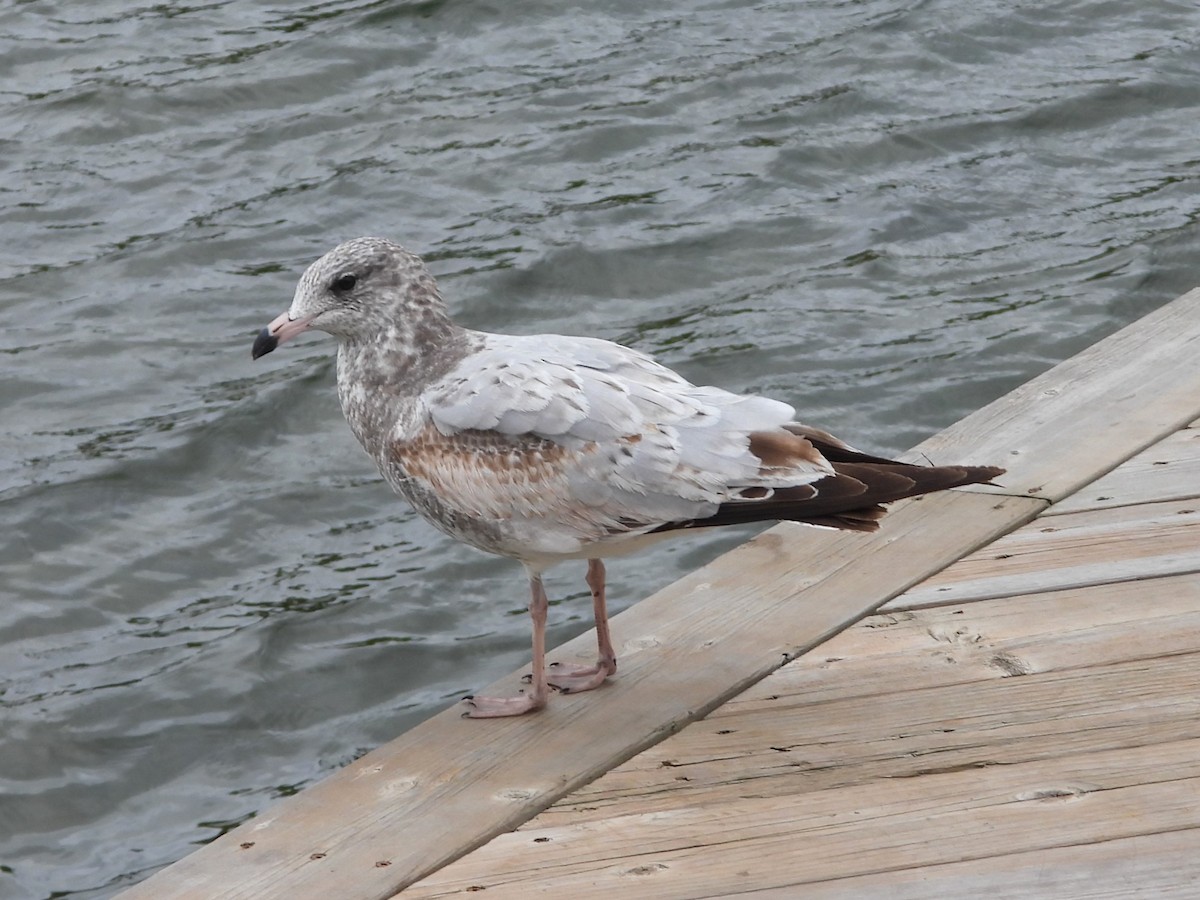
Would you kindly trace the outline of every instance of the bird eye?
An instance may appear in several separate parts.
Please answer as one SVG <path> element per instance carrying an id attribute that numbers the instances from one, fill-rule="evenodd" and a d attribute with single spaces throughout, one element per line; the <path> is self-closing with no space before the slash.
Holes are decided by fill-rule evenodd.
<path id="1" fill-rule="evenodd" d="M 345 272 L 337 276 L 332 283 L 333 290 L 339 292 L 346 292 L 352 290 L 355 286 L 357 282 L 357 278 L 355 274 L 349 272 Z"/>

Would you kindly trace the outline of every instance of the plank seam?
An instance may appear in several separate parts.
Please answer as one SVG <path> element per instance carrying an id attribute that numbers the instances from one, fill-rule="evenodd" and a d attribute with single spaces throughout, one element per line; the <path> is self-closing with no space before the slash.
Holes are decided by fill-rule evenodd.
<path id="1" fill-rule="evenodd" d="M 1079 491 L 1051 505 L 1039 515 L 1049 517 L 1104 510 L 1110 510 L 1127 509 L 1139 506 L 1147 506 L 1192 500 L 1200 501 L 1200 492 L 1184 494 L 1147 500 L 1122 502 L 1093 506 L 1084 506 L 1065 509 L 1058 508 L 1063 502 L 1076 496 Z"/>
<path id="2" fill-rule="evenodd" d="M 1194 574 L 1200 574 L 1200 558 L 1198 558 L 1196 567 L 1170 571 L 1152 575 L 1136 574 L 1125 576 L 1118 575 L 1087 581 L 1078 581 L 1040 587 L 1034 592 L 1040 595 L 1107 585 L 1133 583 Z M 934 601 L 905 604 L 901 603 L 888 608 L 888 612 L 914 611 L 968 604 L 982 601 L 999 600 L 1028 595 L 1032 592 L 1028 587 L 1017 587 L 1002 589 L 984 596 L 971 596 Z"/>
<path id="3" fill-rule="evenodd" d="M 841 876 L 773 885 L 768 888 L 757 887 L 742 891 L 723 891 L 717 894 L 697 895 L 697 900 L 720 900 L 724 898 L 739 896 L 752 896 L 768 890 L 774 892 L 784 889 L 818 885 L 834 886 L 839 882 L 850 882 L 866 877 L 908 871 L 936 872 L 940 868 L 987 860 L 1000 860 L 1006 857 L 1019 857 L 1033 853 L 1089 847 L 1098 847 L 1129 840 L 1156 835 L 1180 834 L 1194 831 L 1200 833 L 1200 826 L 1188 825 L 1115 836 L 1098 840 L 1068 841 L 1036 848 L 1019 849 L 1004 853 L 973 855 L 928 865 L 884 867 Z"/>

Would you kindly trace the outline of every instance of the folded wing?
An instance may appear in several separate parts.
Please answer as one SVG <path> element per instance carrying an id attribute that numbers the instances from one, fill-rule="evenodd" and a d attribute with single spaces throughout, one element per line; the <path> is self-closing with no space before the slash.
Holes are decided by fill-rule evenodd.
<path id="1" fill-rule="evenodd" d="M 541 541 L 540 553 L 577 553 L 590 544 L 674 529 L 785 519 L 828 527 L 874 530 L 884 502 L 996 476 L 998 469 L 914 466 L 859 453 L 826 433 L 794 423 L 794 409 L 782 402 L 692 384 L 644 354 L 609 342 L 585 338 L 488 335 L 484 347 L 421 395 L 421 428 L 394 436 L 391 452 L 404 471 L 465 516 L 498 522 L 519 541 Z"/>

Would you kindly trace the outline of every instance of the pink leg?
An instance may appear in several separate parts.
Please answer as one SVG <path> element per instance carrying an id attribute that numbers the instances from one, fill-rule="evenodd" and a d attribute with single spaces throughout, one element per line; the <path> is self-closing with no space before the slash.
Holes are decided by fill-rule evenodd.
<path id="1" fill-rule="evenodd" d="M 545 632 L 548 610 L 548 600 L 543 585 L 540 572 L 529 570 L 531 591 L 530 614 L 532 622 L 532 663 L 531 690 L 518 696 L 503 698 L 470 696 L 463 699 L 468 708 L 463 717 L 481 718 L 515 716 L 542 709 L 546 704 L 549 691 L 547 682 L 545 662 Z"/>
<path id="2" fill-rule="evenodd" d="M 598 660 L 594 666 L 582 666 L 574 664 L 553 663 L 550 668 L 549 684 L 567 694 L 596 689 L 611 675 L 617 671 L 617 662 L 610 634 L 606 605 L 604 563 L 599 559 L 589 559 L 586 580 L 592 593 L 595 624 L 598 642 Z"/>

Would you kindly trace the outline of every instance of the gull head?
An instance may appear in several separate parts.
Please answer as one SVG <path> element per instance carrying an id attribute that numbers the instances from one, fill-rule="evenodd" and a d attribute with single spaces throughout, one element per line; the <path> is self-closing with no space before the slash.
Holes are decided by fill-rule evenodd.
<path id="1" fill-rule="evenodd" d="M 375 237 L 364 237 L 347 241 L 325 254 L 309 266 L 299 281 L 290 307 L 259 332 L 252 349 L 252 356 L 256 359 L 310 328 L 327 332 L 344 341 L 363 340 L 387 331 L 390 326 L 406 317 L 430 311 L 444 316 L 444 309 L 434 281 L 420 258 L 387 239 Z"/>

